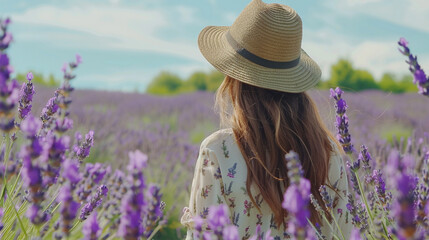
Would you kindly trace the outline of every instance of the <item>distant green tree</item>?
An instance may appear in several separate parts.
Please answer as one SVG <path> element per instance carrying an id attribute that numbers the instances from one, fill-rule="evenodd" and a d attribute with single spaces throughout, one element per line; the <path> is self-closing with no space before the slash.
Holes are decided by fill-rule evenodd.
<path id="1" fill-rule="evenodd" d="M 418 87 L 413 83 L 413 76 L 409 75 L 406 75 L 402 77 L 402 78 L 398 83 L 398 87 L 402 89 L 404 89 L 405 92 L 414 92 L 418 91 Z"/>
<path id="2" fill-rule="evenodd" d="M 382 91 L 387 92 L 398 93 L 402 93 L 406 91 L 405 89 L 399 87 L 398 82 L 398 81 L 395 75 L 391 73 L 384 73 L 379 83 L 379 86 Z"/>
<path id="3" fill-rule="evenodd" d="M 174 74 L 164 71 L 163 71 L 154 78 L 147 88 L 146 92 L 150 94 L 163 95 L 167 95 L 176 94 L 180 92 L 180 88 L 181 88 L 183 84 L 183 80 L 178 76 Z"/>
<path id="4" fill-rule="evenodd" d="M 208 88 L 208 76 L 206 73 L 202 72 L 195 72 L 187 79 L 186 84 L 187 85 L 192 86 L 195 90 L 202 91 L 206 91 Z"/>
<path id="5" fill-rule="evenodd" d="M 379 89 L 379 87 L 371 73 L 365 70 L 361 70 L 357 69 L 359 70 L 354 70 L 352 76 L 350 80 L 352 87 L 352 89 L 358 91 L 372 89 Z"/>
<path id="6" fill-rule="evenodd" d="M 225 75 L 220 72 L 216 70 L 214 70 L 208 74 L 207 81 L 207 90 L 213 92 L 215 92 L 219 87 L 223 81 L 225 77 Z"/>
<path id="7" fill-rule="evenodd" d="M 58 87 L 60 84 L 60 80 L 58 80 L 53 76 L 55 75 L 51 74 L 47 77 L 46 78 L 43 74 L 32 71 L 28 71 L 33 73 L 33 77 L 32 81 L 34 84 L 51 87 Z M 20 83 L 21 83 L 28 80 L 27 79 L 26 77 L 28 72 L 26 73 L 17 73 L 16 78 Z"/>
<path id="8" fill-rule="evenodd" d="M 336 64 L 332 65 L 331 70 L 331 76 L 329 80 L 323 83 L 318 86 L 329 88 L 337 87 L 338 86 L 345 90 L 358 91 L 369 89 L 378 89 L 379 87 L 371 73 L 365 70 L 355 69 L 350 61 L 345 59 L 340 59 Z"/>

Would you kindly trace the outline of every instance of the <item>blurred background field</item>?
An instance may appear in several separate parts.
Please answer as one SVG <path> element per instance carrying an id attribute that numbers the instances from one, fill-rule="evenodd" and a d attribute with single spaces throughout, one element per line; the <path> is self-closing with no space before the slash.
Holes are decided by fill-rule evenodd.
<path id="1" fill-rule="evenodd" d="M 144 94 L 86 90 L 76 90 L 73 94 L 73 104 L 71 104 L 71 116 L 74 121 L 75 129 L 84 132 L 91 129 L 95 131 L 95 143 L 88 160 L 92 162 L 107 162 L 114 167 L 125 166 L 128 160 L 127 155 L 130 150 L 139 149 L 149 155 L 149 169 L 145 173 L 149 180 L 160 185 L 164 195 L 163 199 L 167 204 L 168 225 L 158 235 L 159 239 L 180 239 L 184 231 L 179 222 L 182 208 L 187 205 L 194 167 L 200 143 L 207 136 L 219 128 L 219 119 L 213 108 L 214 102 L 214 93 L 208 92 L 195 92 L 166 97 Z M 423 96 L 414 93 L 392 94 L 371 90 L 356 93 L 348 92 L 344 95 L 349 106 L 350 127 L 353 140 L 356 147 L 366 143 L 372 153 L 379 146 L 395 144 L 393 138 L 406 140 L 414 134 L 418 137 L 425 137 L 423 133 L 429 129 L 429 109 Z M 309 92 L 317 104 L 323 119 L 330 129 L 334 132 L 335 109 L 329 98 L 329 91 L 323 90 L 314 90 Z M 37 94 L 34 101 L 34 111 L 39 112 L 50 97 L 53 89 L 48 87 L 36 86 Z"/>
<path id="2" fill-rule="evenodd" d="M 32 112 L 37 117 L 54 91 L 60 86 L 62 62 L 77 53 L 83 56 L 83 64 L 77 71 L 78 77 L 71 83 L 77 89 L 72 95 L 73 102 L 70 106 L 70 116 L 74 122 L 74 131 L 86 132 L 94 129 L 96 141 L 87 162 L 101 162 L 110 164 L 114 167 L 125 167 L 128 161 L 128 152 L 138 149 L 149 155 L 149 169 L 145 173 L 148 181 L 159 184 L 166 204 L 168 224 L 156 235 L 156 239 L 181 239 L 185 231 L 179 222 L 182 208 L 187 205 L 194 167 L 201 141 L 219 128 L 219 118 L 213 108 L 214 94 L 224 76 L 212 68 L 199 53 L 196 39 L 202 28 L 209 25 L 230 25 L 249 1 L 203 0 L 164 0 L 150 1 L 100 0 L 30 1 L 0 0 L 0 17 L 10 16 L 12 20 L 10 31 L 15 35 L 8 54 L 15 69 L 14 77 L 23 82 L 28 71 L 33 71 L 36 88 Z M 410 136 L 412 141 L 422 138 L 429 142 L 429 107 L 425 98 L 419 95 L 401 55 L 397 51 L 397 42 L 400 36 L 406 37 L 418 54 L 422 66 L 429 66 L 429 26 L 429 2 L 423 0 L 401 1 L 374 0 L 368 1 L 349 0 L 315 1 L 282 1 L 292 7 L 302 16 L 304 27 L 303 48 L 318 62 L 323 72 L 322 80 L 315 90 L 310 91 L 327 126 L 334 133 L 335 108 L 329 98 L 329 88 L 338 86 L 347 91 L 344 96 L 349 106 L 350 130 L 355 147 L 366 144 L 374 155 L 380 158 L 384 149 L 393 146 L 404 149 Z M 266 0 L 267 3 L 280 1 Z"/>

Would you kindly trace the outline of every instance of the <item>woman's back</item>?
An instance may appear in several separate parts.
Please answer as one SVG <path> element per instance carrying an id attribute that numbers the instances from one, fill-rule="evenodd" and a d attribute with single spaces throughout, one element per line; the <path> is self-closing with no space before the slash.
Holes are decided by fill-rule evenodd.
<path id="1" fill-rule="evenodd" d="M 237 18 L 231 26 L 209 26 L 203 29 L 198 38 L 199 48 L 204 57 L 218 70 L 225 75 L 225 79 L 217 91 L 216 101 L 223 125 L 232 128 L 215 132 L 202 143 L 195 171 L 189 208 L 185 212 L 183 223 L 189 227 L 192 232 L 194 217 L 197 217 L 198 229 L 201 222 L 198 218 L 207 218 L 210 206 L 222 204 L 229 206 L 229 217 L 232 223 L 237 226 L 241 239 L 246 239 L 253 235 L 258 224 L 262 231 L 269 231 L 278 239 L 283 239 L 288 219 L 288 211 L 297 211 L 293 208 L 285 207 L 285 191 L 291 184 L 285 155 L 293 151 L 298 155 L 301 163 L 300 175 L 308 180 L 308 189 L 317 201 L 322 202 L 322 196 L 318 189 L 325 184 L 333 190 L 329 190 L 335 207 L 314 208 L 305 202 L 305 214 L 301 214 L 300 225 L 305 225 L 307 217 L 312 224 L 320 223 L 324 226 L 323 232 L 330 240 L 331 230 L 327 229 L 318 213 L 322 211 L 328 216 L 333 210 L 334 218 L 340 221 L 340 225 L 347 238 L 350 226 L 346 218 L 347 179 L 341 157 L 339 157 L 334 138 L 325 126 L 311 97 L 305 92 L 315 86 L 322 76 L 320 68 L 301 47 L 302 37 L 302 21 L 298 14 L 291 7 L 277 3 L 267 4 L 260 0 L 252 0 Z M 289 223 L 289 231 L 295 226 Z"/>
<path id="2" fill-rule="evenodd" d="M 194 216 L 207 218 L 209 206 L 224 204 L 228 206 L 230 220 L 232 224 L 238 227 L 240 239 L 247 239 L 254 235 L 257 226 L 260 225 L 261 231 L 266 233 L 269 229 L 274 239 L 283 239 L 288 237 L 285 234 L 285 225 L 277 226 L 275 219 L 275 213 L 264 200 L 259 190 L 256 186 L 252 185 L 250 189 L 256 203 L 251 201 L 246 189 L 247 169 L 246 163 L 237 144 L 232 129 L 223 129 L 214 133 L 205 139 L 201 145 L 200 153 L 196 165 L 192 187 L 189 207 L 184 209 L 184 214 L 181 221 L 188 229 L 187 239 L 193 239 L 192 234 Z M 346 207 L 347 181 L 342 160 L 337 153 L 332 153 L 330 164 L 329 177 L 330 182 L 336 189 L 338 194 L 331 190 L 329 192 L 335 204 L 334 208 L 335 218 L 339 221 L 340 227 L 346 236 L 350 235 L 351 223 L 346 214 Z M 330 231 L 325 224 L 322 228 L 322 232 L 329 240 L 331 237 Z"/>

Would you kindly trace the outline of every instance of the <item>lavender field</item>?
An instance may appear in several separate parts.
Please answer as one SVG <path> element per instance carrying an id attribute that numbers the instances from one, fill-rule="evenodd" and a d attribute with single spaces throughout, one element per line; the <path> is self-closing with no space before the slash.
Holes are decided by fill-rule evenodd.
<path id="1" fill-rule="evenodd" d="M 219 128 L 219 120 L 214 108 L 214 93 L 200 92 L 170 97 L 161 97 L 135 93 L 107 92 L 83 90 L 77 90 L 72 94 L 73 102 L 70 106 L 71 117 L 77 129 L 83 131 L 94 130 L 94 144 L 88 161 L 109 163 L 113 168 L 127 165 L 128 160 L 127 155 L 130 150 L 138 149 L 147 154 L 149 167 L 145 173 L 149 181 L 159 185 L 168 210 L 166 214 L 167 221 L 159 236 L 164 236 L 182 238 L 183 230 L 179 222 L 182 208 L 187 205 L 194 167 L 200 142 L 207 136 Z M 429 123 L 429 109 L 426 97 L 416 94 L 388 94 L 377 91 L 368 91 L 357 93 L 346 92 L 344 96 L 349 106 L 350 132 L 355 146 L 366 145 L 379 163 L 379 168 L 383 168 L 390 149 L 396 146 L 405 150 L 409 138 L 421 147 L 429 142 Z M 335 109 L 327 91 L 312 90 L 310 94 L 316 102 L 324 121 L 334 133 Z M 39 113 L 54 89 L 36 87 L 38 93 L 34 100 L 34 111 Z M 426 139 L 419 143 L 417 139 Z"/>
<path id="2" fill-rule="evenodd" d="M 187 204 L 195 165 L 201 141 L 219 128 L 219 118 L 213 108 L 214 93 L 202 92 L 165 97 L 134 93 L 75 90 L 72 84 L 82 60 L 80 55 L 62 67 L 63 81 L 59 88 L 48 88 L 33 84 L 33 74 L 29 72 L 21 85 L 13 76 L 13 69 L 7 51 L 13 38 L 7 29 L 11 19 L 0 20 L 0 129 L 2 133 L 0 157 L 0 239 L 183 239 L 185 230 L 180 224 L 181 210 Z M 428 99 L 429 79 L 409 49 L 407 41 L 402 37 L 399 42 L 400 51 L 406 58 L 419 93 L 389 94 L 376 91 L 344 92 L 339 88 L 330 91 L 314 90 L 309 92 L 317 104 L 323 120 L 338 139 L 345 153 L 343 159 L 347 166 L 346 173 L 349 180 L 349 191 L 344 191 L 348 209 L 336 209 L 325 185 L 319 189 L 323 202 L 311 202 L 337 239 L 346 239 L 343 234 L 336 234 L 335 227 L 339 228 L 335 218 L 328 220 L 325 214 L 349 214 L 353 227 L 351 240 L 372 239 L 429 239 L 429 114 Z M 292 150 L 285 155 L 290 183 L 285 193 L 283 206 L 288 212 L 287 221 L 288 227 L 282 235 L 296 239 L 325 239 L 317 227 L 308 223 L 310 200 L 309 192 L 310 182 L 302 176 L 299 156 Z M 203 239 L 239 240 L 237 227 L 230 224 L 225 205 L 207 207 L 208 216 L 195 216 L 195 235 Z M 244 239 L 272 239 L 269 231 L 260 233 L 257 227 L 255 235 Z M 206 217 L 209 229 L 202 229 L 202 221 Z"/>

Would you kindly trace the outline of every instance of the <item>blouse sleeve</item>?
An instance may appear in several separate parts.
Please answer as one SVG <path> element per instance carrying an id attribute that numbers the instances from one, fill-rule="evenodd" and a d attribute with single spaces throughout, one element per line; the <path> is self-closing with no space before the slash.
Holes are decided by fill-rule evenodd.
<path id="1" fill-rule="evenodd" d="M 208 216 L 209 206 L 223 204 L 225 200 L 223 189 L 222 175 L 217 158 L 214 152 L 208 148 L 202 146 L 197 160 L 191 190 L 191 195 L 190 197 L 189 206 L 184 208 L 181 222 L 188 230 L 187 239 L 193 239 L 189 237 L 191 236 L 194 229 L 194 217 L 198 216 L 204 219 Z M 203 225 L 203 229 L 206 229 L 205 225 Z"/>
<path id="2" fill-rule="evenodd" d="M 353 228 L 349 214 L 347 214 L 347 196 L 349 191 L 346 168 L 345 168 L 343 160 L 338 150 L 331 156 L 330 162 L 329 175 L 329 180 L 328 184 L 333 187 L 335 191 L 327 187 L 327 190 L 333 200 L 333 211 L 334 217 L 337 221 L 342 233 L 343 233 L 345 239 L 349 239 L 351 232 L 352 228 Z M 322 232 L 328 239 L 332 239 L 332 232 L 327 224 L 323 224 Z M 339 236 L 342 240 L 341 234 L 338 230 L 334 221 L 333 220 L 331 224 L 337 236 Z"/>

